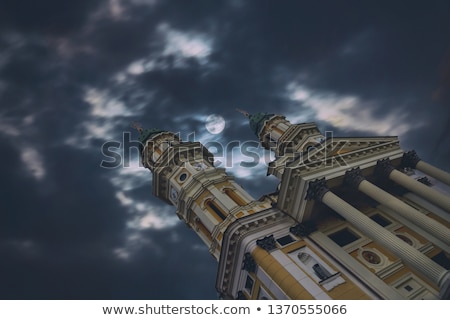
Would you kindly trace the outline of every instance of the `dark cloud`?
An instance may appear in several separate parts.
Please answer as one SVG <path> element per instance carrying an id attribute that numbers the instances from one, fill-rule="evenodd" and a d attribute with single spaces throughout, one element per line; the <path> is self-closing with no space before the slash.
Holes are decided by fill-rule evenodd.
<path id="1" fill-rule="evenodd" d="M 56 35 L 61 35 L 77 31 L 86 21 L 88 17 L 102 1 L 98 0 L 83 0 L 72 2 L 63 2 L 55 0 L 45 0 L 37 2 L 30 0 L 2 0 L 0 4 L 0 26 L 9 29 L 32 33 L 42 33 Z"/>
<path id="2" fill-rule="evenodd" d="M 74 249 L 66 246 L 44 250 L 35 255 L 31 254 L 29 250 L 39 250 L 24 243 L 7 243 L 0 246 L 1 261 L 8 261 L 0 266 L 2 274 L 2 282 L 9 290 L 0 292 L 0 298 L 5 299 L 165 299 L 209 299 L 217 297 L 214 287 L 215 283 L 216 264 L 205 248 L 199 249 L 185 246 L 186 243 L 195 244 L 200 248 L 201 244 L 192 232 L 182 225 L 170 231 L 152 232 L 145 237 L 158 243 L 166 251 L 157 253 L 152 246 L 146 246 L 136 253 L 134 259 L 129 261 L 119 261 L 106 254 L 97 246 Z M 171 234 L 177 234 L 178 240 L 171 239 Z"/>
<path id="3" fill-rule="evenodd" d="M 139 121 L 146 127 L 159 127 L 180 132 L 183 137 L 192 132 L 206 141 L 214 139 L 225 145 L 231 141 L 255 141 L 256 137 L 235 108 L 280 113 L 302 121 L 316 121 L 321 131 L 332 130 L 336 136 L 390 134 L 402 127 L 400 139 L 405 150 L 415 148 L 423 159 L 449 170 L 449 147 L 446 55 L 450 33 L 448 0 L 419 3 L 303 1 L 115 1 L 65 1 L 1 1 L 0 7 L 0 130 L 2 197 L 0 204 L 0 266 L 1 298 L 28 299 L 180 299 L 218 298 L 214 290 L 216 264 L 199 239 L 176 218 L 174 209 L 151 195 L 151 175 L 143 169 L 133 168 L 103 169 L 101 145 L 110 138 L 120 142 L 131 121 Z M 244 169 L 228 168 L 237 175 L 236 180 L 256 198 L 275 189 L 277 180 L 265 176 L 266 168 Z M 218 136 L 206 135 L 204 117 L 214 113 L 222 115 L 227 122 L 226 130 Z M 333 110 L 349 121 L 341 125 L 322 115 Z M 291 98 L 296 89 L 313 98 Z M 350 109 L 338 109 L 350 100 Z M 130 158 L 136 162 L 135 151 Z"/>

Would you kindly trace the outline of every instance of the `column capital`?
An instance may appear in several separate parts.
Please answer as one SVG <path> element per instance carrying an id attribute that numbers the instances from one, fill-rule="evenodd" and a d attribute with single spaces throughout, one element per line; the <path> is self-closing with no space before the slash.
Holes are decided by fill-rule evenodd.
<path id="1" fill-rule="evenodd" d="M 354 188 L 357 189 L 360 184 L 365 178 L 362 174 L 361 169 L 358 167 L 351 169 L 346 171 L 344 179 L 344 183 L 345 183 Z"/>
<path id="2" fill-rule="evenodd" d="M 432 186 L 433 185 L 429 178 L 425 176 L 422 177 L 418 179 L 417 180 L 417 181 L 422 183 L 423 184 L 428 186 Z"/>
<path id="3" fill-rule="evenodd" d="M 313 223 L 309 222 L 304 222 L 302 223 L 301 223 L 291 227 L 290 230 L 291 233 L 297 236 L 303 237 L 307 236 L 311 233 L 317 230 L 317 228 Z"/>
<path id="4" fill-rule="evenodd" d="M 377 164 L 375 170 L 375 174 L 380 177 L 385 179 L 389 178 L 389 176 L 391 173 L 395 168 L 392 166 L 389 158 L 384 158 L 386 159 L 381 159 L 377 161 Z"/>
<path id="5" fill-rule="evenodd" d="M 323 178 L 314 180 L 315 181 L 309 181 L 308 189 L 306 195 L 305 200 L 316 200 L 321 201 L 323 197 L 329 190 L 326 184 L 326 181 L 324 176 Z"/>
<path id="6" fill-rule="evenodd" d="M 416 168 L 417 163 L 422 160 L 420 158 L 419 156 L 418 156 L 415 150 L 410 150 L 412 151 L 405 152 L 403 155 L 402 159 L 401 166 L 405 168 Z"/>
<path id="7" fill-rule="evenodd" d="M 276 245 L 275 240 L 273 235 L 268 235 L 270 236 L 267 236 L 262 239 L 257 240 L 256 242 L 258 246 L 267 251 L 271 251 L 275 249 L 276 249 Z"/>

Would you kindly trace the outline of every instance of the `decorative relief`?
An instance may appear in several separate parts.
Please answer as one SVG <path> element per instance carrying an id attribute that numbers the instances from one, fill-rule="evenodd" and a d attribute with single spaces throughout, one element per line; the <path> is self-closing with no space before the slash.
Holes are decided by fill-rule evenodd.
<path id="1" fill-rule="evenodd" d="M 257 240 L 256 242 L 258 246 L 267 251 L 270 251 L 276 249 L 276 243 L 273 235 L 268 235 L 270 236 L 267 236 L 262 239 Z"/>
<path id="2" fill-rule="evenodd" d="M 403 232 L 395 232 L 395 235 L 406 243 L 413 247 L 417 248 L 420 246 L 420 242 L 412 236 L 410 234 Z"/>
<path id="3" fill-rule="evenodd" d="M 372 251 L 367 250 L 363 250 L 361 253 L 361 255 L 364 259 L 365 260 L 371 264 L 379 265 L 381 262 L 381 257 L 376 253 Z"/>
<path id="4" fill-rule="evenodd" d="M 358 249 L 357 257 L 362 263 L 368 267 L 373 269 L 377 272 L 382 270 L 389 266 L 389 265 L 393 263 L 389 260 L 387 256 L 386 256 L 375 248 L 362 248 L 362 247 Z"/>
<path id="5" fill-rule="evenodd" d="M 171 200 L 175 203 L 177 203 L 178 195 L 178 191 L 173 187 L 171 187 L 170 192 L 170 196 Z"/>

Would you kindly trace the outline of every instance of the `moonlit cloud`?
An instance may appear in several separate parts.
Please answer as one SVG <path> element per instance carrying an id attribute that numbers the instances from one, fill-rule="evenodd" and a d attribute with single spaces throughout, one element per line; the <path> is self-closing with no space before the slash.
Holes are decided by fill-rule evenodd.
<path id="1" fill-rule="evenodd" d="M 120 101 L 110 96 L 105 90 L 101 91 L 97 89 L 93 88 L 89 88 L 86 92 L 84 98 L 86 102 L 90 104 L 91 108 L 90 114 L 95 117 L 109 118 L 113 117 L 122 116 L 127 116 L 132 114 L 128 108 Z"/>
<path id="2" fill-rule="evenodd" d="M 158 214 L 155 212 L 149 211 L 141 217 L 136 221 L 131 223 L 131 225 L 136 226 L 140 229 L 156 229 L 156 230 L 169 228 L 173 226 L 178 223 L 178 219 L 174 218 L 173 211 L 174 210 L 163 210 L 162 214 L 165 211 L 165 215 Z M 145 204 L 139 209 L 143 209 L 141 211 L 145 210 L 144 206 Z M 161 212 L 160 209 L 157 210 Z"/>
<path id="3" fill-rule="evenodd" d="M 187 58 L 192 58 L 203 59 L 207 57 L 211 54 L 212 47 L 212 41 L 208 38 L 201 34 L 189 33 L 179 31 L 172 29 L 166 24 L 162 24 L 158 27 L 158 31 L 164 35 L 165 39 L 165 47 L 162 55 L 178 55 Z"/>
<path id="4" fill-rule="evenodd" d="M 115 19 L 120 19 L 124 17 L 125 11 L 121 0 L 109 0 L 108 3 L 109 12 L 111 16 Z"/>
<path id="5" fill-rule="evenodd" d="M 419 127 L 424 124 L 416 119 L 414 122 L 408 121 L 408 114 L 404 112 L 401 108 L 394 109 L 386 112 L 384 117 L 378 118 L 374 116 L 374 111 L 377 107 L 376 102 L 372 101 L 365 101 L 355 96 L 347 95 L 343 96 L 329 92 L 316 91 L 295 83 L 290 83 L 287 88 L 290 99 L 299 103 L 304 107 L 308 108 L 313 112 L 316 119 L 327 122 L 337 128 L 370 132 L 383 135 L 402 135 L 415 128 Z M 294 123 L 301 122 L 305 122 L 307 115 L 297 111 L 287 115 L 287 119 Z"/>
<path id="6" fill-rule="evenodd" d="M 120 139 L 121 137 L 118 133 L 123 132 L 126 127 L 131 130 L 130 123 L 130 117 L 136 117 L 136 120 L 142 114 L 145 103 L 134 103 L 131 105 L 127 105 L 121 100 L 123 88 L 113 94 L 110 90 L 93 88 L 92 87 L 85 90 L 83 98 L 85 102 L 89 105 L 89 116 L 77 126 L 77 130 L 65 139 L 66 143 L 71 146 L 83 149 L 90 148 L 94 139 L 100 139 L 106 142 L 115 139 Z M 141 94 L 141 100 L 148 102 L 151 98 L 151 92 Z M 140 94 L 136 90 L 135 95 Z"/>
<path id="7" fill-rule="evenodd" d="M 173 29 L 167 23 L 162 23 L 157 27 L 156 32 L 159 35 L 160 43 L 157 43 L 162 46 L 162 50 L 153 52 L 148 56 L 131 62 L 123 71 L 119 72 L 115 75 L 115 80 L 120 83 L 126 82 L 131 77 L 137 76 L 150 71 L 169 68 L 166 61 L 159 59 L 170 56 L 175 57 L 174 66 L 180 68 L 185 67 L 185 60 L 192 58 L 203 64 L 208 63 L 208 58 L 212 51 L 212 39 L 206 35 L 190 32 L 183 32 Z"/>
<path id="8" fill-rule="evenodd" d="M 127 261 L 131 261 L 134 256 L 143 248 L 144 248 L 152 252 L 153 257 L 164 255 L 164 250 L 158 244 L 142 235 L 140 232 L 131 232 L 126 238 L 123 246 L 113 249 L 113 253 L 116 258 L 122 260 Z"/>
<path id="9" fill-rule="evenodd" d="M 40 153 L 35 149 L 31 147 L 21 147 L 21 159 L 24 165 L 28 170 L 32 176 L 38 180 L 40 180 L 44 178 L 46 174 L 46 171 L 44 166 L 44 162 Z"/>
<path id="10" fill-rule="evenodd" d="M 126 70 L 128 74 L 136 76 L 149 71 L 153 70 L 156 66 L 156 62 L 152 60 L 148 61 L 144 59 L 140 59 L 131 63 L 127 68 Z"/>
<path id="11" fill-rule="evenodd" d="M 115 21 L 120 21 L 132 19 L 130 9 L 134 8 L 138 6 L 143 6 L 150 7 L 156 5 L 158 2 L 158 0 L 108 0 L 92 15 L 94 20 L 102 18 L 106 18 Z"/>
<path id="12" fill-rule="evenodd" d="M 143 201 L 136 199 L 132 199 L 132 202 L 127 205 L 128 210 L 131 215 L 127 225 L 130 229 L 138 231 L 149 229 L 153 229 L 157 230 L 169 228 L 175 226 L 179 221 L 178 217 L 174 213 L 175 207 L 168 206 L 162 202 L 160 205 L 155 205 L 151 200 Z"/>
<path id="13" fill-rule="evenodd" d="M 5 121 L 0 118 L 0 133 L 2 133 L 8 136 L 11 136 L 16 137 L 20 135 L 20 130 L 14 125 Z"/>

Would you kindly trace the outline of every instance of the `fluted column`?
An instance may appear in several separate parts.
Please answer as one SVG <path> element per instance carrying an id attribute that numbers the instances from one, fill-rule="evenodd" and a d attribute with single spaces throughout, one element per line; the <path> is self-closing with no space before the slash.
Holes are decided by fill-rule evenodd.
<path id="1" fill-rule="evenodd" d="M 417 163 L 416 168 L 419 170 L 440 181 L 450 186 L 450 175 L 449 173 L 438 168 L 421 160 Z"/>
<path id="2" fill-rule="evenodd" d="M 390 163 L 389 159 L 384 159 L 377 162 L 377 173 L 383 177 L 387 177 L 398 184 L 415 193 L 431 202 L 436 205 L 440 207 L 450 213 L 450 198 L 444 194 L 429 187 L 404 174 L 394 168 Z"/>
<path id="3" fill-rule="evenodd" d="M 425 162 L 419 158 L 416 152 L 414 150 L 403 153 L 402 166 L 405 167 L 416 168 L 421 171 L 438 180 L 450 186 L 450 173 L 449 173 L 434 166 Z"/>
<path id="4" fill-rule="evenodd" d="M 327 188 L 325 178 L 309 182 L 306 199 L 320 201 L 338 213 L 350 223 L 370 238 L 384 247 L 388 249 L 401 259 L 406 264 L 429 279 L 441 288 L 446 284 L 450 275 L 450 271 L 445 269 L 441 266 L 433 261 L 425 255 L 399 238 L 389 231 L 382 227 L 358 210 L 332 192 Z M 447 290 L 447 288 L 442 288 L 442 290 Z"/>
<path id="5" fill-rule="evenodd" d="M 450 229 L 424 214 L 378 187 L 368 181 L 363 177 L 359 168 L 354 168 L 346 172 L 345 178 L 345 182 L 352 187 L 364 193 L 373 199 L 391 209 L 434 236 L 441 240 L 448 245 L 450 245 Z"/>

